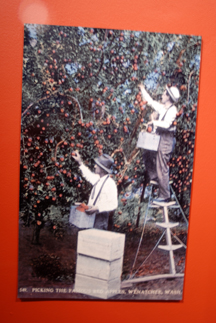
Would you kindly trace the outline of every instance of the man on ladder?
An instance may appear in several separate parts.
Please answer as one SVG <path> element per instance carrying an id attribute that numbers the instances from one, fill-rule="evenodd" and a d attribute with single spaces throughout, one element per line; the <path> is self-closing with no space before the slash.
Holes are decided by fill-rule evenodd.
<path id="1" fill-rule="evenodd" d="M 151 154 L 144 156 L 145 163 L 149 180 L 156 180 L 159 185 L 159 193 L 158 198 L 153 201 L 158 202 L 167 202 L 170 200 L 169 179 L 169 168 L 168 163 L 170 159 L 175 143 L 175 134 L 176 128 L 175 121 L 177 110 L 174 104 L 179 100 L 180 96 L 179 90 L 175 86 L 170 87 L 166 86 L 166 88 L 162 96 L 161 102 L 154 101 L 145 89 L 143 84 L 140 84 L 139 87 L 143 96 L 144 100 L 148 102 L 147 104 L 151 106 L 159 115 L 158 120 L 154 120 L 150 122 L 156 130 L 156 133 L 160 135 L 160 141 L 158 149 L 156 153 L 156 161 L 154 164 L 150 159 L 154 157 Z"/>

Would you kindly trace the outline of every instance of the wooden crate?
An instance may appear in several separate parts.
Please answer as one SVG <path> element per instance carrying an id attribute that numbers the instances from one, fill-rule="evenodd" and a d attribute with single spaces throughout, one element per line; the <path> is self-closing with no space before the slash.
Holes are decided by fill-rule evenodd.
<path id="1" fill-rule="evenodd" d="M 75 285 L 74 292 L 80 293 L 99 298 L 106 299 L 115 295 L 119 294 L 121 282 L 120 278 L 118 278 L 111 280 L 104 280 L 96 278 L 78 274 L 76 274 L 75 279 Z"/>
<path id="2" fill-rule="evenodd" d="M 112 280 L 120 277 L 122 271 L 123 257 L 120 258 L 112 261 L 102 260 L 104 259 L 95 258 L 79 254 L 77 256 L 76 273 L 78 274 L 105 280 Z"/>
<path id="3" fill-rule="evenodd" d="M 90 230 L 80 231 L 78 235 L 78 242 L 77 253 L 85 255 L 92 257 L 106 260 L 111 261 L 120 258 L 122 258 L 124 250 L 125 239 L 125 235 L 123 234 L 102 230 L 94 229 L 88 229 Z"/>
<path id="4" fill-rule="evenodd" d="M 79 228 L 85 229 L 86 228 L 93 228 L 95 220 L 95 213 L 91 215 L 87 215 L 85 212 L 81 212 L 76 209 L 77 206 L 71 206 L 69 221 L 72 224 Z"/>
<path id="5" fill-rule="evenodd" d="M 157 151 L 158 149 L 160 138 L 160 136 L 154 133 L 150 133 L 143 131 L 139 133 L 137 144 L 137 147 L 140 148 L 147 149 L 145 150 Z"/>
<path id="6" fill-rule="evenodd" d="M 94 229 L 87 229 L 89 230 L 80 231 L 78 235 L 77 257 L 75 283 L 75 292 L 81 293 L 95 297 L 106 299 L 119 293 L 120 290 L 124 248 L 125 240 L 125 234 L 118 233 Z"/>

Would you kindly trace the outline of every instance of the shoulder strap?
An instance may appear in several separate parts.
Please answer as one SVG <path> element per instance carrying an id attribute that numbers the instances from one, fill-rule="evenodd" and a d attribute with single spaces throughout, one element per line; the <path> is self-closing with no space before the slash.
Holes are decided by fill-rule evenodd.
<path id="1" fill-rule="evenodd" d="M 103 187 L 105 183 L 109 177 L 109 174 L 105 179 L 102 185 L 101 186 L 101 187 L 94 202 L 93 205 L 95 205 L 101 193 Z"/>
<path id="2" fill-rule="evenodd" d="M 161 120 L 162 121 L 164 121 L 166 115 L 168 111 L 173 105 L 173 103 L 166 111 L 164 115 Z"/>

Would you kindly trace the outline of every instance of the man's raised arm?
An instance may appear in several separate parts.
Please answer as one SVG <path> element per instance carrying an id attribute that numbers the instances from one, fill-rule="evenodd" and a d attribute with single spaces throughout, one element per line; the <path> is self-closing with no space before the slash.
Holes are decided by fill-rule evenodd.
<path id="1" fill-rule="evenodd" d="M 142 95 L 143 99 L 148 102 L 146 103 L 153 108 L 155 110 L 160 113 L 161 111 L 162 106 L 163 106 L 162 104 L 158 102 L 153 100 L 152 98 L 148 93 L 145 88 L 143 84 L 142 83 L 137 86 L 140 88 Z"/>

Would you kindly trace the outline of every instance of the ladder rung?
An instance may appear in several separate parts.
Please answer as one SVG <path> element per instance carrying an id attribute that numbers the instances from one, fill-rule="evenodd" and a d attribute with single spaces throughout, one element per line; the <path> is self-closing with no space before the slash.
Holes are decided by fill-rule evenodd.
<path id="1" fill-rule="evenodd" d="M 173 228 L 179 225 L 179 223 L 166 223 L 162 222 L 164 223 L 156 222 L 156 225 L 164 228 Z"/>
<path id="2" fill-rule="evenodd" d="M 157 181 L 153 180 L 151 180 L 150 183 L 150 185 L 159 185 Z"/>
<path id="3" fill-rule="evenodd" d="M 153 203 L 156 205 L 163 207 L 166 207 L 164 206 L 168 207 L 177 203 L 175 201 L 165 202 L 155 202 L 153 199 Z"/>
<path id="4" fill-rule="evenodd" d="M 159 183 L 158 182 L 154 180 L 150 180 L 149 184 L 154 185 L 159 185 Z M 172 184 L 173 182 L 173 180 L 171 180 L 170 179 L 169 184 Z"/>
<path id="5" fill-rule="evenodd" d="M 168 208 L 173 209 L 177 209 L 181 207 L 178 205 L 173 205 Z"/>
<path id="6" fill-rule="evenodd" d="M 149 204 L 149 208 L 160 208 L 160 206 L 153 204 Z"/>
<path id="7" fill-rule="evenodd" d="M 160 245 L 157 247 L 166 251 L 176 250 L 184 246 L 182 245 L 170 245 L 172 246 L 166 245 Z"/>

